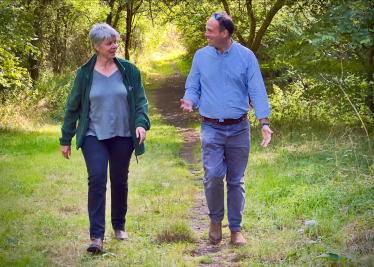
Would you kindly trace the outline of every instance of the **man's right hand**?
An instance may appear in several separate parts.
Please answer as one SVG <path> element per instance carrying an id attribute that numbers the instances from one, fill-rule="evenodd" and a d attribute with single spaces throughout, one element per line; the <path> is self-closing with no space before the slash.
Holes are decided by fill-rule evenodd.
<path id="1" fill-rule="evenodd" d="M 185 100 L 181 99 L 180 101 L 181 103 L 181 107 L 180 107 L 183 111 L 184 112 L 192 112 L 193 110 L 193 105 L 194 105 L 193 101 L 188 99 L 189 100 Z"/>
<path id="2" fill-rule="evenodd" d="M 71 156 L 71 146 L 61 146 L 61 151 L 63 156 L 67 159 L 69 159 L 69 156 Z"/>

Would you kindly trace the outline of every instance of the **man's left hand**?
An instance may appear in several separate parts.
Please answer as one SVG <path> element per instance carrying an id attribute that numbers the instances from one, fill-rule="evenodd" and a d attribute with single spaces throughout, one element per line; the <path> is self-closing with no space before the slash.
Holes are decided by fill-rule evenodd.
<path id="1" fill-rule="evenodd" d="M 271 136 L 273 133 L 273 132 L 268 125 L 264 125 L 261 130 L 262 136 L 263 136 L 263 140 L 261 144 L 262 147 L 266 148 L 270 142 L 271 140 Z"/>
<path id="2" fill-rule="evenodd" d="M 136 137 L 139 138 L 140 138 L 140 140 L 139 145 L 143 143 L 146 138 L 146 130 L 142 127 L 137 127 L 136 130 Z"/>

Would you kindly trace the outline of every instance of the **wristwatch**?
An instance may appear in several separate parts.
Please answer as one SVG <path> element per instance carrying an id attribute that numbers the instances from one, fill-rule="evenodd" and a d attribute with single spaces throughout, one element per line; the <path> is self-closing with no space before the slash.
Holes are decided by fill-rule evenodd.
<path id="1" fill-rule="evenodd" d="M 266 125 L 269 126 L 270 126 L 270 123 L 261 123 L 261 125 L 262 127 Z"/>

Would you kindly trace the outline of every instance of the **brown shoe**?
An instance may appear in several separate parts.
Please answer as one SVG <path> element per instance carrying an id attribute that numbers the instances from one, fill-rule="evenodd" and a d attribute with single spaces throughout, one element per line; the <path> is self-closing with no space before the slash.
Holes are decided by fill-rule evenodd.
<path id="1" fill-rule="evenodd" d="M 231 231 L 231 240 L 234 246 L 243 246 L 247 243 L 240 231 Z"/>
<path id="2" fill-rule="evenodd" d="M 213 243 L 219 243 L 222 239 L 222 223 L 215 223 L 211 221 L 210 225 L 209 234 L 209 240 Z"/>
<path id="3" fill-rule="evenodd" d="M 92 252 L 93 254 L 97 254 L 103 252 L 103 240 L 100 238 L 95 238 L 97 239 L 92 239 L 92 243 L 90 245 L 87 249 L 88 252 Z"/>
<path id="4" fill-rule="evenodd" d="M 128 235 L 125 231 L 121 230 L 114 230 L 115 238 L 116 239 L 121 240 L 128 239 Z"/>

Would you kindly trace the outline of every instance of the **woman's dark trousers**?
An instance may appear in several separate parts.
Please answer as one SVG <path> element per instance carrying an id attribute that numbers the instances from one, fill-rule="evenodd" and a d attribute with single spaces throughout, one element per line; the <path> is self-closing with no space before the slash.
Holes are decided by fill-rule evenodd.
<path id="1" fill-rule="evenodd" d="M 124 230 L 125 224 L 125 218 L 127 210 L 128 186 L 128 175 L 131 156 L 134 149 L 133 141 L 131 137 L 115 137 L 108 139 L 99 141 L 96 136 L 86 136 L 82 147 L 82 151 L 85 159 L 88 173 L 88 209 L 90 224 L 90 239 L 99 238 L 104 239 L 105 225 L 106 183 L 107 185 L 108 161 L 109 163 L 109 168 L 111 187 L 111 216 L 112 226 L 114 230 Z"/>

